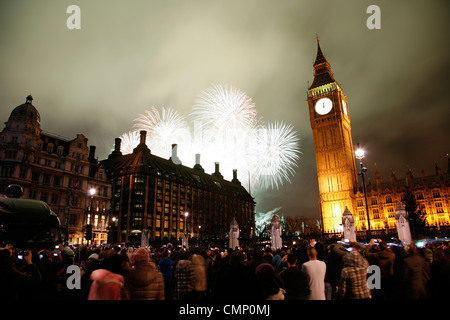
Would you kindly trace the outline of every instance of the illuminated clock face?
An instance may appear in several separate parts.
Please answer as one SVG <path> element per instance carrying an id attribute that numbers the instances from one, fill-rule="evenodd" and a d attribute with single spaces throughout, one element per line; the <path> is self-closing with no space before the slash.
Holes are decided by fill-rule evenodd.
<path id="1" fill-rule="evenodd" d="M 332 101 L 328 98 L 322 98 L 316 102 L 315 106 L 315 110 L 318 114 L 323 115 L 324 115 L 330 112 L 333 106 L 333 105 Z"/>
<path id="2" fill-rule="evenodd" d="M 342 101 L 343 110 L 346 116 L 347 114 L 348 116 L 347 106 L 345 101 L 343 99 Z"/>

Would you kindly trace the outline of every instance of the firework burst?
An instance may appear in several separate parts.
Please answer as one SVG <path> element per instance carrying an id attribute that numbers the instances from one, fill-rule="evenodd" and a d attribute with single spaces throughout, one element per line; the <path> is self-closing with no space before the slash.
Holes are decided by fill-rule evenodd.
<path id="1" fill-rule="evenodd" d="M 292 126 L 281 122 L 270 123 L 266 125 L 258 118 L 255 105 L 251 98 L 244 92 L 232 86 L 213 85 L 212 87 L 201 92 L 195 101 L 193 110 L 191 114 L 193 126 L 190 130 L 184 117 L 170 108 L 159 111 L 153 107 L 148 111 L 136 118 L 134 128 L 138 131 L 126 133 L 121 137 L 124 150 L 132 151 L 139 141 L 138 130 L 147 130 L 147 140 L 152 153 L 162 157 L 169 158 L 171 154 L 171 144 L 178 143 L 178 155 L 186 166 L 193 166 L 196 153 L 201 154 L 201 164 L 207 173 L 214 173 L 214 163 L 219 162 L 221 172 L 225 179 L 231 180 L 233 168 L 239 171 L 239 181 L 251 192 L 258 189 L 278 188 L 286 181 L 290 182 L 290 177 L 294 175 L 294 168 L 299 157 L 299 139 Z"/>
<path id="2" fill-rule="evenodd" d="M 130 131 L 128 132 L 123 134 L 119 137 L 121 140 L 121 152 L 124 154 L 128 154 L 132 153 L 134 148 L 140 143 L 140 135 L 138 131 Z"/>
<path id="3" fill-rule="evenodd" d="M 171 144 L 178 144 L 180 149 L 186 150 L 189 147 L 191 139 L 190 132 L 184 117 L 174 110 L 170 108 L 164 108 L 163 106 L 161 113 L 153 106 L 149 111 L 135 119 L 135 123 L 134 128 L 138 130 L 145 130 L 147 133 L 147 140 L 151 150 L 155 154 L 162 157 L 168 157 L 171 153 Z"/>
<path id="4" fill-rule="evenodd" d="M 253 144 L 251 161 L 255 164 L 251 168 L 251 176 L 260 188 L 266 189 L 275 187 L 278 189 L 284 180 L 290 182 L 290 177 L 296 173 L 293 168 L 297 166 L 296 162 L 299 158 L 299 138 L 293 127 L 282 122 L 275 122 L 261 127 L 256 130 L 257 134 L 253 138 L 257 142 Z"/>
<path id="5" fill-rule="evenodd" d="M 195 120 L 200 122 L 204 129 L 221 131 L 236 132 L 244 131 L 254 126 L 257 122 L 255 105 L 251 98 L 244 92 L 232 86 L 226 85 L 213 85 L 210 89 L 204 90 L 195 101 L 193 115 Z"/>

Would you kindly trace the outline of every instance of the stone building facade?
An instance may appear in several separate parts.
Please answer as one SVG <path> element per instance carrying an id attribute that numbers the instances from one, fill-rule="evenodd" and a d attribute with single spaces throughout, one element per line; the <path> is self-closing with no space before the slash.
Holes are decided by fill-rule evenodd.
<path id="1" fill-rule="evenodd" d="M 94 237 L 91 242 L 97 244 L 106 243 L 109 224 L 111 185 L 108 180 L 104 169 L 95 157 L 95 146 L 88 147 L 88 140 L 83 134 L 79 134 L 73 139 L 68 139 L 42 130 L 40 123 L 40 115 L 38 111 L 33 105 L 33 99 L 31 95 L 26 98 L 26 102 L 13 109 L 0 135 L 0 193 L 3 193 L 6 187 L 11 184 L 17 184 L 23 187 L 25 198 L 37 199 L 47 202 L 60 219 L 63 236 L 68 243 L 79 244 L 87 241 L 84 238 L 86 224 L 92 224 Z M 95 190 L 91 195 L 88 190 Z"/>
<path id="2" fill-rule="evenodd" d="M 146 143 L 146 132 L 141 130 L 140 143 L 131 154 L 122 155 L 120 149 L 121 139 L 116 139 L 115 150 L 102 163 L 112 181 L 112 226 L 111 241 L 115 243 L 127 243 L 140 244 L 143 232 L 149 235 L 150 240 L 167 240 L 172 241 L 179 240 L 185 232 L 191 237 L 204 240 L 225 239 L 228 233 L 230 224 L 234 217 L 239 225 L 241 237 L 251 237 L 255 230 L 255 201 L 237 179 L 237 172 L 234 170 L 234 179 L 230 181 L 225 180 L 221 174 L 217 162 L 215 172 L 211 174 L 205 173 L 197 158 L 196 164 L 192 169 L 181 164 L 176 154 L 176 145 L 173 146 L 173 153 L 171 159 L 164 159 L 152 154 Z"/>

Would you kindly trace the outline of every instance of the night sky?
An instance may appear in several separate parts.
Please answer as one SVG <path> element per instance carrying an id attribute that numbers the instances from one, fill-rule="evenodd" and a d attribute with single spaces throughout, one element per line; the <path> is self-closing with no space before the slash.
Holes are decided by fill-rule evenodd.
<path id="1" fill-rule="evenodd" d="M 354 145 L 359 142 L 368 152 L 364 161 L 368 169 L 368 176 L 375 183 L 375 162 L 384 181 L 388 181 L 391 167 L 398 178 L 403 178 L 408 164 L 415 176 L 420 176 L 422 168 L 429 175 L 434 174 L 435 162 L 447 171 L 447 155 L 450 151 L 449 75 L 450 71 L 449 19 L 450 7 L 449 1 L 406 1 L 228 0 L 186 0 L 130 0 L 62 1 L 3 0 L 0 4 L 0 121 L 6 122 L 13 108 L 25 102 L 25 97 L 30 93 L 34 98 L 33 104 L 41 114 L 41 129 L 72 139 L 82 132 L 97 149 L 97 156 L 103 160 L 111 151 L 115 138 L 132 129 L 134 119 L 151 107 L 171 107 L 187 117 L 198 94 L 213 84 L 228 83 L 247 93 L 254 101 L 259 115 L 267 121 L 282 121 L 293 125 L 300 138 L 301 157 L 291 184 L 286 183 L 279 189 L 256 194 L 257 212 L 266 212 L 278 206 L 285 216 L 303 215 L 318 218 L 318 190 L 313 141 L 306 98 L 308 83 L 313 81 L 313 64 L 317 50 L 316 35 L 335 76 L 347 96 Z M 371 30 L 366 27 L 367 6 L 377 4 L 381 10 L 381 30 Z M 69 30 L 65 24 L 69 16 L 65 9 L 73 3 L 81 8 L 81 30 Z"/>

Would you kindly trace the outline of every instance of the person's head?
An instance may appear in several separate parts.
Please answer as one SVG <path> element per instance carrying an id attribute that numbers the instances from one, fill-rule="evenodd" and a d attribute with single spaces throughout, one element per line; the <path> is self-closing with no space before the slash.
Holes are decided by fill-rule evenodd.
<path id="1" fill-rule="evenodd" d="M 388 247 L 387 243 L 385 241 L 381 241 L 379 244 L 380 251 L 381 250 L 386 250 Z"/>
<path id="2" fill-rule="evenodd" d="M 295 266 L 297 262 L 297 256 L 293 253 L 289 253 L 291 254 L 288 254 L 287 258 L 288 266 L 291 267 Z"/>
<path id="3" fill-rule="evenodd" d="M 252 253 L 252 258 L 256 259 L 257 258 L 261 258 L 263 254 L 263 253 L 260 247 L 257 246 L 253 248 Z"/>
<path id="4" fill-rule="evenodd" d="M 229 263 L 231 267 L 236 268 L 243 267 L 245 258 L 242 252 L 238 251 L 234 251 L 230 256 L 229 259 Z"/>
<path id="5" fill-rule="evenodd" d="M 262 263 L 257 267 L 255 271 L 256 279 L 260 286 L 265 296 L 273 295 L 277 293 L 282 286 L 282 282 L 279 276 L 271 264 L 266 263 Z"/>
<path id="6" fill-rule="evenodd" d="M 317 260 L 317 252 L 315 248 L 310 246 L 307 250 L 307 254 L 310 260 Z"/>
<path id="7" fill-rule="evenodd" d="M 139 266 L 146 265 L 150 262 L 150 258 L 149 251 L 146 249 L 142 247 L 138 249 L 132 254 L 132 260 L 137 267 Z"/>

